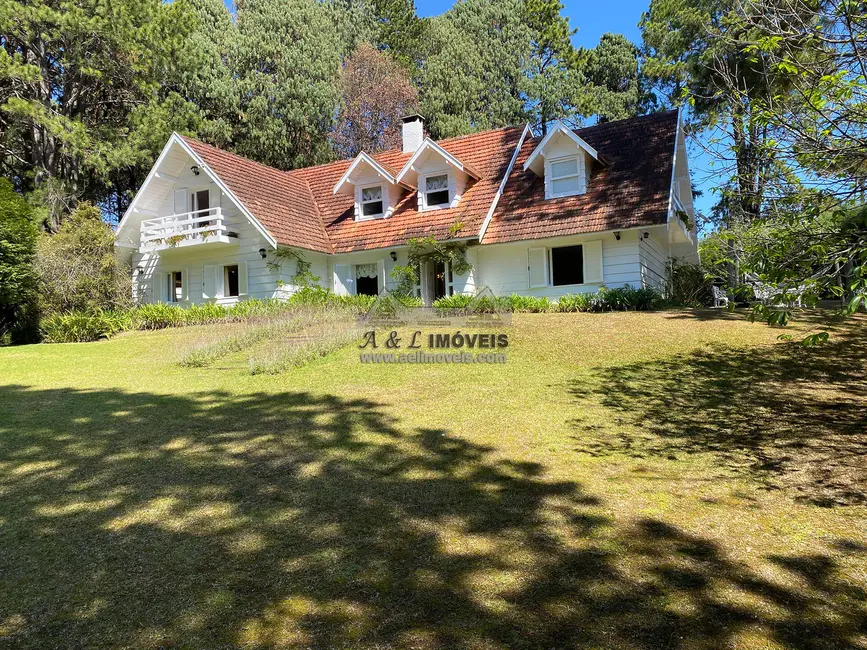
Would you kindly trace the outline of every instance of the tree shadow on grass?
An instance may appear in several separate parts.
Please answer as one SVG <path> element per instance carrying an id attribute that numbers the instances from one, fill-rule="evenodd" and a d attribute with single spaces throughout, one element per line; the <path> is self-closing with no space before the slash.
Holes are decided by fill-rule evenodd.
<path id="1" fill-rule="evenodd" d="M 863 553 L 855 541 L 825 555 L 771 558 L 789 571 L 810 576 L 808 583 L 779 584 L 727 559 L 719 546 L 653 519 L 622 528 L 610 520 L 601 501 L 576 482 L 545 480 L 542 465 L 497 459 L 490 449 L 433 429 L 405 431 L 375 403 L 307 393 L 172 396 L 104 390 L 86 391 L 0 387 L 0 645 L 15 647 L 181 647 L 660 648 L 718 648 L 751 626 L 794 649 L 851 647 L 865 630 L 864 591 L 838 577 L 836 553 Z M 742 603 L 722 593 L 729 586 L 749 596 Z"/>
<path id="2" fill-rule="evenodd" d="M 768 488 L 793 490 L 798 500 L 828 506 L 867 503 L 867 328 L 862 324 L 838 329 L 828 345 L 808 349 L 795 342 L 749 348 L 714 345 L 698 351 L 658 360 L 598 368 L 589 379 L 574 381 L 569 388 L 577 400 L 593 399 L 617 413 L 621 427 L 615 436 L 609 429 L 594 430 L 581 420 L 574 421 L 580 451 L 595 455 L 626 453 L 635 457 L 679 458 L 684 454 L 711 453 L 724 468 L 763 481 Z"/>

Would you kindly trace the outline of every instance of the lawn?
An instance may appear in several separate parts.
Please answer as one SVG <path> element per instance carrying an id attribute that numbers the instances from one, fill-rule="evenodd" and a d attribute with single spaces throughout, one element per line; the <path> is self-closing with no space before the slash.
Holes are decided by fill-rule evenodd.
<path id="1" fill-rule="evenodd" d="M 506 365 L 362 365 L 352 347 L 284 375 L 251 375 L 242 358 L 201 369 L 179 367 L 175 348 L 199 329 L 124 334 L 108 342 L 0 348 L 0 647 L 265 648 L 867 648 L 867 318 L 834 327 L 830 344 L 811 350 L 777 339 L 780 332 L 722 312 L 515 315 Z"/>

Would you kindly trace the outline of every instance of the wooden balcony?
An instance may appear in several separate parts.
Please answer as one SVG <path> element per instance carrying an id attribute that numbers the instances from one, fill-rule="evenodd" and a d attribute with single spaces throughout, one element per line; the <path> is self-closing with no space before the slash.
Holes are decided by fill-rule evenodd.
<path id="1" fill-rule="evenodd" d="M 226 222 L 219 207 L 190 212 L 146 220 L 141 223 L 140 253 L 184 248 L 193 246 L 200 247 L 221 247 L 229 245 L 237 245 L 237 234 L 231 230 L 232 224 Z"/>

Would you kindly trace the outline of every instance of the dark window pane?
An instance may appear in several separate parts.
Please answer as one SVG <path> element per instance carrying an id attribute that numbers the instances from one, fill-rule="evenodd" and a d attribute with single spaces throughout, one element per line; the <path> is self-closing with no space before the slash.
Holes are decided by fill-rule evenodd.
<path id="1" fill-rule="evenodd" d="M 583 250 L 582 246 L 572 246 L 568 247 L 553 248 L 551 252 L 552 264 L 552 285 L 559 286 L 577 284 L 583 284 Z"/>
<path id="2" fill-rule="evenodd" d="M 383 201 L 374 201 L 376 202 L 364 203 L 362 206 L 362 212 L 363 216 L 367 216 L 376 215 L 382 214 L 383 210 Z"/>
<path id="3" fill-rule="evenodd" d="M 449 203 L 449 192 L 447 189 L 445 190 L 436 191 L 432 192 L 428 192 L 426 200 L 428 206 L 431 206 L 447 204 Z"/>
<path id="4" fill-rule="evenodd" d="M 226 296 L 233 297 L 239 296 L 239 280 L 238 265 L 226 266 L 226 277 L 227 289 Z"/>

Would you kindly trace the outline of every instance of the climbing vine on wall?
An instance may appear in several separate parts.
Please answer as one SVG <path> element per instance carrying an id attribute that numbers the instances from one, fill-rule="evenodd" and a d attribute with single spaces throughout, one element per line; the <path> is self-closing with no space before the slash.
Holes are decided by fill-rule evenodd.
<path id="1" fill-rule="evenodd" d="M 295 262 L 296 273 L 292 277 L 292 284 L 298 287 L 308 287 L 322 279 L 311 272 L 312 264 L 304 258 L 302 253 L 293 249 L 285 248 L 279 248 L 271 253 L 271 258 L 267 263 L 267 267 L 273 272 L 280 273 L 285 262 Z"/>

